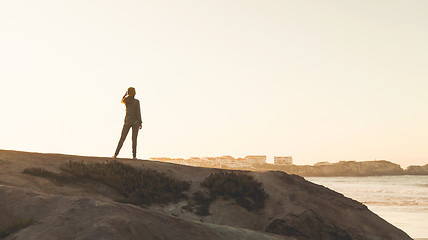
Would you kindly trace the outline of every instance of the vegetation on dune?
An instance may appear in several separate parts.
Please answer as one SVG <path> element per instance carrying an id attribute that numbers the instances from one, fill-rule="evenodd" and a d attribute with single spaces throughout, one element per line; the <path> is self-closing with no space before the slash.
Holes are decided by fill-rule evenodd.
<path id="1" fill-rule="evenodd" d="M 262 187 L 262 183 L 257 181 L 251 176 L 243 173 L 225 172 L 221 172 L 217 173 L 213 173 L 204 180 L 200 185 L 208 190 L 210 192 L 207 194 L 201 191 L 195 192 L 192 197 L 192 199 L 195 203 L 196 213 L 200 215 L 208 215 L 209 213 L 208 209 L 211 203 L 219 196 L 223 197 L 226 200 L 231 198 L 235 200 L 237 204 L 249 211 L 256 211 L 260 210 L 264 207 L 265 201 L 268 196 Z"/>
<path id="2" fill-rule="evenodd" d="M 202 216 L 206 216 L 210 214 L 209 212 L 209 208 L 210 204 L 216 199 L 213 198 L 201 191 L 197 191 L 192 195 L 193 205 L 194 210 L 195 208 L 195 213 L 198 215 Z M 192 210 L 191 206 L 189 210 Z"/>
<path id="3" fill-rule="evenodd" d="M 96 163 L 70 162 L 60 166 L 62 173 L 55 173 L 39 168 L 33 168 L 25 169 L 23 173 L 44 177 L 55 181 L 59 183 L 72 183 L 90 180 L 102 183 L 112 188 L 125 197 L 125 202 L 140 205 L 149 205 L 157 203 L 165 203 L 176 202 L 187 197 L 183 192 L 189 190 L 190 186 L 190 182 L 182 181 L 176 179 L 161 172 L 148 169 L 141 169 L 116 161 L 101 163 Z M 209 208 L 211 203 L 218 197 L 222 197 L 226 200 L 230 199 L 234 199 L 237 204 L 249 211 L 259 211 L 264 207 L 265 201 L 268 196 L 262 187 L 262 183 L 256 180 L 251 176 L 245 173 L 229 172 L 220 172 L 211 174 L 205 178 L 201 185 L 203 189 L 194 193 L 187 208 L 199 215 L 204 216 L 209 215 Z"/>
<path id="4" fill-rule="evenodd" d="M 11 234 L 20 230 L 34 223 L 34 219 L 32 218 L 31 218 L 27 220 L 23 220 L 21 219 L 17 221 L 12 222 L 3 229 L 0 229 L 0 239 L 1 239 L 5 238 Z"/>
<path id="5" fill-rule="evenodd" d="M 54 173 L 41 169 L 33 168 L 24 170 L 25 173 L 37 176 L 41 176 L 61 182 L 73 182 L 73 180 L 80 181 L 83 179 L 90 179 L 102 183 L 111 187 L 124 196 L 127 202 L 138 205 L 144 204 L 149 205 L 157 203 L 164 203 L 175 202 L 187 196 L 182 193 L 190 188 L 190 183 L 178 180 L 163 173 L 154 170 L 146 169 L 140 169 L 115 161 L 104 163 L 87 163 L 70 162 L 61 166 L 60 169 L 66 173 Z"/>
<path id="6" fill-rule="evenodd" d="M 46 169 L 38 168 L 27 168 L 23 170 L 23 173 L 26 174 L 47 178 L 51 180 L 55 181 L 58 183 L 67 183 L 74 182 L 78 180 L 74 177 L 67 174 L 61 173 L 57 173 L 45 170 Z"/>

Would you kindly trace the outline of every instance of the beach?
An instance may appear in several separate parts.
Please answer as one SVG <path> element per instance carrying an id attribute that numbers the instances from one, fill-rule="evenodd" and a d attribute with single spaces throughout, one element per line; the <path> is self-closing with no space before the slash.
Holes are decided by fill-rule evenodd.
<path id="1" fill-rule="evenodd" d="M 415 239 L 422 240 L 428 240 L 428 176 L 375 176 L 371 177 L 307 177 L 306 179 L 317 184 L 323 185 L 342 194 L 355 200 L 359 201 L 368 206 L 369 209 L 395 226 L 401 229 Z"/>

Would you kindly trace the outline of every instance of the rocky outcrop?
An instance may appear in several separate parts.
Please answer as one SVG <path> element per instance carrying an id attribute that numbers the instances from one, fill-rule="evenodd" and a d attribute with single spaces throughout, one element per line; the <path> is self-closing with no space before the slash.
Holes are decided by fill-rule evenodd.
<path id="1" fill-rule="evenodd" d="M 84 239 L 109 239 L 113 240 L 146 239 L 183 239 L 208 240 L 231 239 L 250 239 L 255 240 L 262 239 L 269 240 L 292 239 L 276 235 L 242 229 L 185 220 L 128 204 L 124 204 L 96 199 L 89 197 L 73 197 L 57 195 L 47 195 L 29 190 L 4 186 L 0 186 L 0 211 L 3 219 L 14 220 L 25 219 L 29 217 L 36 219 L 35 223 L 18 232 L 11 235 L 8 239 L 24 240 L 57 239 L 71 240 Z"/>
<path id="2" fill-rule="evenodd" d="M 265 192 L 269 195 L 265 202 L 264 208 L 258 211 L 248 211 L 231 199 L 218 198 L 209 207 L 209 216 L 199 216 L 186 208 L 187 200 L 164 205 L 136 206 L 120 202 L 117 192 L 102 184 L 90 182 L 82 182 L 74 184 L 57 184 L 44 178 L 23 174 L 23 170 L 30 167 L 38 167 L 54 172 L 60 172 L 59 166 L 69 161 L 83 162 L 104 162 L 111 159 L 53 154 L 44 154 L 6 151 L 0 150 L 0 214 L 0 231 L 10 223 L 22 219 L 34 219 L 33 224 L 11 234 L 7 239 L 228 239 L 249 239 L 348 240 L 411 240 L 408 235 L 379 217 L 362 204 L 324 187 L 307 181 L 301 177 L 280 172 L 244 172 L 261 182 Z M 156 170 L 178 179 L 191 182 L 190 190 L 186 193 L 189 197 L 195 192 L 203 190 L 200 184 L 209 174 L 229 170 L 191 167 L 151 161 L 136 161 L 121 159 L 120 161 L 138 168 Z"/>
<path id="3" fill-rule="evenodd" d="M 386 161 L 383 160 L 379 161 L 364 161 L 360 162 L 354 161 L 343 161 L 336 163 L 329 163 L 311 166 L 307 165 L 289 165 L 281 166 L 269 164 L 259 165 L 257 166 L 261 169 L 270 170 L 277 170 L 284 171 L 290 174 L 296 174 L 302 176 L 320 177 L 329 176 L 373 176 L 396 175 L 401 175 L 405 174 L 405 172 L 400 165 Z"/>
<path id="4" fill-rule="evenodd" d="M 404 171 L 406 175 L 428 175 L 428 164 L 425 165 L 421 166 L 419 166 L 413 165 L 408 167 L 405 171 Z"/>
<path id="5" fill-rule="evenodd" d="M 316 215 L 309 211 L 307 211 L 300 215 L 293 215 L 286 219 L 276 219 L 267 227 L 266 232 L 274 233 L 278 234 L 291 236 L 297 239 L 324 239 L 328 238 L 346 240 L 352 240 L 352 237 L 344 230 L 338 227 L 334 226 L 329 226 L 324 230 L 316 220 Z"/>
<path id="6" fill-rule="evenodd" d="M 397 164 L 386 161 L 367 161 L 363 162 L 349 161 L 344 161 L 342 162 L 336 163 L 328 165 L 314 167 L 314 175 L 325 176 L 334 176 L 336 173 L 336 176 L 368 176 L 391 175 L 399 175 L 403 174 L 403 169 Z"/>

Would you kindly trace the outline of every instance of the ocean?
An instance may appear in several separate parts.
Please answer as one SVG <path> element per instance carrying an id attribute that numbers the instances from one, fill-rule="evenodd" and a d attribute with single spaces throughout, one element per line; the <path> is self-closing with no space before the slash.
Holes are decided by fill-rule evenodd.
<path id="1" fill-rule="evenodd" d="M 306 177 L 307 180 L 317 184 L 323 185 L 346 196 L 365 204 L 370 210 L 390 223 L 404 231 L 412 238 L 428 238 L 428 176 L 378 176 L 376 177 Z"/>

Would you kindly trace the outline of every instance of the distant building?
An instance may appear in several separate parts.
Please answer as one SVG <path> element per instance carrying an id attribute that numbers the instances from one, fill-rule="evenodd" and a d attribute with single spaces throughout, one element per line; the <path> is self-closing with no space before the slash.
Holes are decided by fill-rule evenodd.
<path id="1" fill-rule="evenodd" d="M 266 162 L 266 156 L 264 155 L 247 155 L 245 158 L 245 159 L 250 161 L 254 164 L 265 164 Z"/>
<path id="2" fill-rule="evenodd" d="M 274 159 L 274 164 L 277 165 L 291 165 L 292 163 L 292 157 L 290 156 L 275 156 Z"/>

